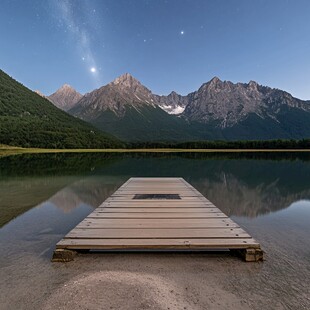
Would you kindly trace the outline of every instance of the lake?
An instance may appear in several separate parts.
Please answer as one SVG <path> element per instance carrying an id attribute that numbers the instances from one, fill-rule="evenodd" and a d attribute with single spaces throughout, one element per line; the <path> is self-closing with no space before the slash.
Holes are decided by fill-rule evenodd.
<path id="1" fill-rule="evenodd" d="M 97 270 L 124 270 L 138 273 L 140 269 L 149 274 L 167 275 L 166 265 L 175 273 L 169 277 L 187 282 L 178 278 L 189 265 L 200 270 L 198 274 L 205 282 L 209 274 L 219 289 L 236 299 L 235 306 L 240 304 L 243 308 L 260 309 L 264 307 L 271 309 L 310 309 L 310 153 L 178 153 L 174 154 L 154 153 L 115 154 L 111 153 L 43 154 L 9 156 L 0 158 L 0 286 L 1 290 L 0 309 L 36 309 L 47 307 L 46 300 L 52 300 L 54 291 L 82 274 L 88 274 Z M 50 262 L 56 243 L 129 178 L 143 176 L 182 177 L 192 185 L 256 239 L 266 253 L 266 261 L 262 263 L 246 263 L 228 254 L 215 253 L 211 254 L 162 253 L 150 254 L 98 254 L 79 256 L 73 263 L 59 264 Z M 194 282 L 189 285 L 192 296 L 200 295 L 200 301 L 195 304 L 196 309 L 203 309 L 211 302 Z M 125 258 L 132 261 L 126 268 Z M 218 308 L 224 307 L 219 299 Z M 187 272 L 193 276 L 192 269 Z"/>

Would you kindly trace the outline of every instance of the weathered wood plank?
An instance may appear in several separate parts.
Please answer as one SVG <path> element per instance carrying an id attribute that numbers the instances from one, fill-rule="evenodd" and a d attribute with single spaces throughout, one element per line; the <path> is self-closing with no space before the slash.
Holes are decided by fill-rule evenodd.
<path id="1" fill-rule="evenodd" d="M 168 213 L 166 212 L 175 213 L 180 213 L 180 209 L 178 208 L 140 208 L 131 207 L 127 208 L 123 208 L 119 207 L 120 208 L 107 207 L 100 208 L 102 207 L 100 207 L 96 209 L 97 214 L 98 213 L 102 212 L 117 213 L 126 213 L 130 212 L 131 213 L 136 212 L 141 213 L 153 213 L 151 212 L 160 213 Z M 215 208 L 182 208 L 182 213 L 219 213 L 220 211 L 219 209 Z"/>
<path id="2" fill-rule="evenodd" d="M 229 219 L 220 219 L 216 218 L 210 219 L 191 219 L 191 221 L 186 220 L 182 219 L 162 219 L 159 221 L 155 221 L 152 219 L 110 219 L 101 219 L 103 218 L 98 219 L 94 218 L 90 219 L 87 218 L 75 227 L 78 228 L 100 228 L 104 229 L 109 228 L 142 228 L 146 229 L 153 228 L 181 228 L 185 229 L 190 228 L 217 228 L 236 227 L 240 226 Z"/>
<path id="3" fill-rule="evenodd" d="M 191 201 L 191 202 L 180 200 L 179 201 L 175 200 L 169 200 L 171 201 L 164 200 L 160 200 L 156 201 L 155 199 L 153 200 L 147 200 L 147 201 L 138 199 L 137 200 L 121 201 L 113 201 L 107 200 L 100 205 L 99 207 L 104 206 L 130 206 L 142 206 L 144 207 L 153 206 L 170 207 L 176 206 L 176 207 L 180 208 L 183 206 L 189 207 L 193 206 L 196 207 L 198 206 L 203 207 L 207 207 L 212 206 L 215 208 L 214 204 L 210 202 L 199 201 Z"/>
<path id="4" fill-rule="evenodd" d="M 202 213 L 192 213 L 194 214 L 186 213 L 174 213 L 170 212 L 160 213 L 136 213 L 138 212 L 132 213 L 112 213 L 98 212 L 94 212 L 89 215 L 88 218 L 122 218 L 151 219 L 180 219 L 185 218 L 189 220 L 193 219 L 206 218 L 227 218 L 227 216 L 220 212 L 218 213 L 206 213 L 208 212 Z"/>
<path id="5" fill-rule="evenodd" d="M 167 208 L 167 204 L 166 201 L 152 201 L 150 200 L 146 201 L 140 200 L 136 200 L 138 201 L 132 201 L 122 202 L 124 201 L 117 202 L 113 202 L 107 201 L 101 204 L 99 207 L 107 207 L 105 206 L 112 207 L 141 207 L 145 208 L 150 207 L 160 207 Z M 213 207 L 215 208 L 215 205 L 211 203 L 204 203 L 199 201 L 191 202 L 187 202 L 181 201 L 178 203 L 177 201 L 171 200 L 173 201 L 170 201 L 168 206 L 171 207 L 181 208 L 186 207 L 184 208 L 195 207 L 202 207 L 206 208 Z"/>
<path id="6" fill-rule="evenodd" d="M 254 239 L 203 239 L 170 239 L 148 239 L 148 243 L 145 245 L 145 239 L 63 239 L 57 244 L 57 248 L 80 249 L 126 249 L 130 248 L 137 249 L 177 249 L 186 249 L 190 248 L 194 249 L 196 248 L 201 249 L 205 248 L 222 249 L 260 248 L 260 245 Z"/>
<path id="7" fill-rule="evenodd" d="M 164 228 L 160 229 L 103 229 L 81 228 L 77 228 L 73 230 L 66 235 L 66 238 L 90 238 L 103 239 L 108 238 L 119 239 L 140 238 L 138 239 L 147 238 L 203 238 L 251 238 L 243 229 L 239 228 L 228 228 L 226 227 L 221 229 L 216 229 L 212 228 L 206 229 L 197 228 L 193 229 L 177 229 L 173 228 L 169 229 Z"/>

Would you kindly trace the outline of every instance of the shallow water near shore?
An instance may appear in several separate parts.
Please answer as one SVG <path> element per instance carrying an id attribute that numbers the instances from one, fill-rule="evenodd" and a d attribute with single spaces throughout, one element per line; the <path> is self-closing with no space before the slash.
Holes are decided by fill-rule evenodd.
<path id="1" fill-rule="evenodd" d="M 310 263 L 310 158 L 309 154 L 254 154 L 200 154 L 196 153 L 178 154 L 35 154 L 19 155 L 0 158 L 0 286 L 1 290 L 0 309 L 74 309 L 78 307 L 96 309 L 104 304 L 106 309 L 260 309 L 264 307 L 270 309 L 310 309 Z M 129 178 L 138 176 L 182 177 L 198 190 L 260 242 L 266 254 L 266 261 L 262 263 L 245 263 L 226 253 L 120 253 L 79 255 L 74 262 L 63 264 L 49 262 L 56 243 Z M 73 302 L 76 297 L 80 303 Z"/>

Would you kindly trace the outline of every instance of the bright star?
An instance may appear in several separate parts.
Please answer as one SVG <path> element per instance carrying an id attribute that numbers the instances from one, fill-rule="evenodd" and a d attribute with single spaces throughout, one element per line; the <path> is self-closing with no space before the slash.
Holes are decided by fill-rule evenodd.
<path id="1" fill-rule="evenodd" d="M 93 73 L 97 72 L 96 71 L 96 68 L 94 67 L 93 67 L 89 70 Z"/>
<path id="2" fill-rule="evenodd" d="M 182 36 L 184 33 L 183 29 L 180 33 Z"/>

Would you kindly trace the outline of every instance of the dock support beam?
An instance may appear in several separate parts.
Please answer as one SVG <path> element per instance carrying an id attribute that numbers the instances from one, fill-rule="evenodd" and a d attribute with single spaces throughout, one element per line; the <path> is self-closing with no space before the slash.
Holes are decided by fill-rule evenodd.
<path id="1" fill-rule="evenodd" d="M 234 254 L 235 254 L 243 259 L 247 262 L 253 262 L 264 261 L 264 251 L 259 248 L 248 248 L 246 249 L 233 249 L 230 251 Z"/>
<path id="2" fill-rule="evenodd" d="M 56 249 L 53 254 L 52 260 L 50 261 L 55 262 L 68 262 L 73 261 L 75 256 L 77 252 L 72 250 L 64 249 Z"/>

